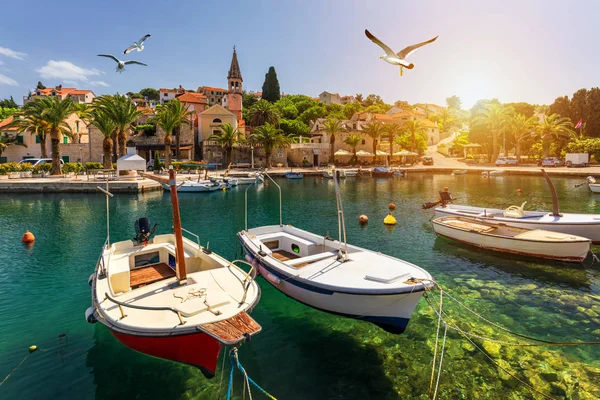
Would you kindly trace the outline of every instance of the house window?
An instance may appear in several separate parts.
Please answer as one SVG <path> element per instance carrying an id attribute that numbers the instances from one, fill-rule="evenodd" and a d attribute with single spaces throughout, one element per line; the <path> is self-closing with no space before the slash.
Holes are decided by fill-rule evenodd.
<path id="1" fill-rule="evenodd" d="M 36 94 L 37 96 L 41 96 L 41 92 L 39 91 L 37 91 Z"/>
<path id="2" fill-rule="evenodd" d="M 166 97 L 168 96 L 168 93 L 164 93 L 163 96 Z"/>
<path id="3" fill-rule="evenodd" d="M 32 159 L 36 157 L 32 156 L 23 156 L 22 159 L 23 160 Z"/>
<path id="4" fill-rule="evenodd" d="M 222 120 L 218 118 L 216 118 L 211 122 L 216 123 L 222 123 Z"/>
<path id="5" fill-rule="evenodd" d="M 62 159 L 64 163 L 66 163 L 70 162 L 70 156 L 62 156 L 61 159 Z"/>
<path id="6" fill-rule="evenodd" d="M 363 145 L 367 144 L 366 143 L 366 141 L 364 138 L 361 143 Z"/>
<path id="7" fill-rule="evenodd" d="M 54 92 L 53 90 L 51 93 L 51 96 L 55 96 L 56 94 L 55 90 Z"/>
<path id="8" fill-rule="evenodd" d="M 221 133 L 222 132 L 218 129 L 213 129 L 213 133 L 211 134 L 216 135 L 220 135 Z"/>
<path id="9" fill-rule="evenodd" d="M 0 156 L 0 163 L 7 163 L 7 157 Z"/>
<path id="10" fill-rule="evenodd" d="M 64 136 L 63 139 L 63 144 L 68 144 L 68 137 Z"/>
<path id="11" fill-rule="evenodd" d="M 211 95 L 214 95 L 214 91 L 211 91 Z"/>
<path id="12" fill-rule="evenodd" d="M 76 131 L 78 134 L 79 130 L 79 121 L 76 121 Z"/>
<path id="13" fill-rule="evenodd" d="M 36 144 L 39 143 L 41 143 L 41 140 L 39 136 L 37 135 L 36 134 L 35 139 Z"/>

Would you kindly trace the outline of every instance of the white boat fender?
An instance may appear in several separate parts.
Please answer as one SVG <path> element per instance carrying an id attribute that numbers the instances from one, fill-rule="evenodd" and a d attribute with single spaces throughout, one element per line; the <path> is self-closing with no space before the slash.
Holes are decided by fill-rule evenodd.
<path id="1" fill-rule="evenodd" d="M 94 315 L 94 311 L 92 307 L 90 307 L 86 309 L 85 314 L 85 318 L 87 323 L 93 324 L 97 322 L 97 321 Z"/>
<path id="2" fill-rule="evenodd" d="M 91 274 L 88 280 L 89 287 L 90 286 L 92 286 L 93 278 L 93 274 Z"/>
<path id="3" fill-rule="evenodd" d="M 281 283 L 281 279 L 269 272 L 268 272 L 265 277 L 268 281 L 275 285 L 279 285 Z"/>

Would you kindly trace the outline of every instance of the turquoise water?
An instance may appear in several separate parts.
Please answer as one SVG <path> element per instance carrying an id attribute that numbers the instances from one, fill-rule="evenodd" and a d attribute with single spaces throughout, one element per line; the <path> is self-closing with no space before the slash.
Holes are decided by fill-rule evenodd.
<path id="1" fill-rule="evenodd" d="M 106 235 L 104 195 L 1 195 L 0 224 L 3 228 L 0 238 L 0 381 L 23 359 L 32 343 L 39 347 L 0 388 L 0 398 L 52 399 L 75 398 L 205 399 L 218 397 L 220 372 L 209 382 L 194 368 L 141 355 L 123 347 L 101 324 L 89 325 L 84 320 L 84 310 L 91 304 L 87 279 L 93 270 Z M 452 294 L 493 321 L 521 333 L 552 340 L 600 340 L 600 265 L 587 260 L 583 266 L 523 259 L 489 253 L 435 237 L 429 221 L 433 212 L 420 210 L 422 202 L 436 200 L 438 191 L 446 186 L 461 203 L 501 208 L 527 201 L 526 209 L 551 209 L 551 198 L 542 178 L 512 176 L 484 179 L 475 175 L 459 176 L 414 174 L 407 178 L 346 180 L 341 183 L 349 242 L 404 259 L 424 267 Z M 370 324 L 322 313 L 290 300 L 259 278 L 264 296 L 252 315 L 263 327 L 263 332 L 240 349 L 240 359 L 250 376 L 279 399 L 390 399 L 427 398 L 437 319 L 425 301 L 421 301 L 404 335 L 393 336 Z M 600 347 L 542 348 L 500 346 L 487 342 L 486 353 L 520 379 L 556 398 L 600 398 Z M 443 399 L 502 398 L 539 398 L 497 367 L 455 332 L 449 332 L 438 396 Z M 244 186 L 225 192 L 180 196 L 183 226 L 199 234 L 203 244 L 229 259 L 242 256 L 235 234 L 244 227 Z M 307 178 L 293 181 L 276 180 L 283 188 L 284 222 L 321 234 L 337 235 L 333 181 Z M 131 239 L 135 219 L 144 215 L 159 224 L 158 233 L 170 231 L 171 222 L 169 195 L 156 192 L 138 195 L 116 195 L 111 201 L 112 241 Z M 249 226 L 278 223 L 278 192 L 274 185 L 249 189 Z M 581 179 L 554 179 L 564 212 L 600 213 L 600 195 L 592 195 L 586 188 L 572 189 Z M 446 300 L 450 314 L 464 329 L 502 340 L 515 340 L 481 323 Z M 389 229 L 382 224 L 390 201 L 396 204 L 397 227 Z M 37 240 L 32 247 L 21 246 L 20 237 L 26 228 L 34 232 Z M 360 214 L 369 215 L 370 223 L 363 228 L 356 222 Z M 236 396 L 241 399 L 241 378 L 235 377 Z M 253 398 L 263 398 L 255 391 Z"/>

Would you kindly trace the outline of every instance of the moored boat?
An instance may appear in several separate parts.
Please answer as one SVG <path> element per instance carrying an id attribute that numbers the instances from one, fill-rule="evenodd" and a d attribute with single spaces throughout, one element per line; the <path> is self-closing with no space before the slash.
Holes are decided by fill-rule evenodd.
<path id="1" fill-rule="evenodd" d="M 386 167 L 375 167 L 372 171 L 372 177 L 387 177 L 385 178 L 392 177 L 394 174 L 394 170 L 393 172 L 392 168 Z"/>
<path id="2" fill-rule="evenodd" d="M 476 218 L 450 216 L 437 218 L 432 221 L 434 230 L 438 235 L 474 246 L 500 252 L 548 259 L 571 262 L 583 262 L 591 248 L 591 240 L 584 237 L 538 229 L 529 229 L 505 225 L 504 223 Z"/>
<path id="3" fill-rule="evenodd" d="M 337 173 L 340 178 L 346 178 L 345 171 L 346 170 L 336 169 L 335 166 L 331 165 L 332 166 L 327 167 L 327 169 L 323 170 L 323 177 L 330 179 L 332 179 L 335 172 L 336 173 Z"/>
<path id="4" fill-rule="evenodd" d="M 456 169 L 454 170 L 453 170 L 452 174 L 455 175 L 463 175 L 467 173 L 467 170 L 461 169 L 463 170 Z"/>
<path id="5" fill-rule="evenodd" d="M 287 179 L 302 179 L 303 177 L 303 173 L 299 172 L 298 172 L 289 171 L 285 173 Z"/>
<path id="6" fill-rule="evenodd" d="M 111 243 L 108 237 L 101 253 L 95 270 L 90 278 L 92 305 L 86 312 L 86 320 L 91 323 L 99 322 L 106 326 L 119 341 L 132 349 L 148 355 L 196 366 L 208 377 L 214 376 L 221 347 L 241 345 L 262 329 L 248 314 L 260 300 L 260 289 L 254 278 L 253 268 L 247 273 L 238 266 L 245 261 L 228 261 L 199 244 L 198 236 L 196 243 L 182 236 L 174 173 L 172 169 L 170 178 L 174 233 L 153 236 L 156 225 L 152 230 L 146 217 L 136 221 L 136 239 Z"/>
<path id="7" fill-rule="evenodd" d="M 181 182 L 175 187 L 178 192 L 210 192 L 219 190 L 230 187 L 227 183 L 223 182 L 219 182 L 215 180 L 209 180 L 193 181 L 190 180 Z M 164 190 L 170 191 L 171 189 L 170 185 L 164 184 L 163 182 L 162 186 Z"/>
<path id="8" fill-rule="evenodd" d="M 353 169 L 355 170 L 345 170 L 344 173 L 347 178 L 350 177 L 359 177 L 363 176 L 364 171 Z"/>

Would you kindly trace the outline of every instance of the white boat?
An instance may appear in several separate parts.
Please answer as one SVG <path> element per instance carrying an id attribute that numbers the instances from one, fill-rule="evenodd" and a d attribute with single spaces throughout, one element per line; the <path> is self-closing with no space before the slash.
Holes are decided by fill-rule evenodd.
<path id="1" fill-rule="evenodd" d="M 356 170 L 344 170 L 344 173 L 345 177 L 360 177 L 368 174 L 368 171 L 359 170 L 355 169 Z"/>
<path id="2" fill-rule="evenodd" d="M 281 211 L 279 225 L 248 228 L 238 233 L 238 237 L 246 253 L 246 259 L 256 267 L 264 278 L 277 289 L 300 302 L 317 309 L 339 315 L 371 322 L 390 332 L 399 333 L 404 331 L 419 300 L 426 290 L 433 287 L 432 277 L 427 271 L 411 263 L 386 255 L 355 246 L 346 243 L 342 209 L 337 179 L 334 179 L 338 204 L 339 235 L 343 241 L 325 237 L 281 223 Z"/>
<path id="3" fill-rule="evenodd" d="M 467 170 L 461 170 L 455 169 L 457 170 L 453 170 L 452 174 L 455 175 L 462 175 L 467 174 Z"/>
<path id="4" fill-rule="evenodd" d="M 177 188 L 177 192 L 210 192 L 220 190 L 228 187 L 225 183 L 212 180 L 193 181 L 189 180 L 178 183 Z M 163 183 L 162 188 L 170 192 L 171 188 L 169 185 Z"/>
<path id="5" fill-rule="evenodd" d="M 490 250 L 506 253 L 571 262 L 583 262 L 591 248 L 591 240 L 584 237 L 538 229 L 529 229 L 505 225 L 504 223 L 476 218 L 450 216 L 437 218 L 432 221 L 434 230 L 439 235 L 464 243 Z"/>
<path id="6" fill-rule="evenodd" d="M 499 209 L 468 206 L 464 205 L 446 204 L 445 207 L 439 206 L 435 208 L 435 217 L 451 216 L 474 217 L 485 221 L 506 223 L 505 225 L 529 229 L 540 229 L 573 235 L 580 236 L 591 239 L 593 243 L 600 243 L 600 214 L 586 214 L 562 213 L 561 216 L 554 216 L 552 212 L 544 211 L 527 211 L 523 210 L 523 206 L 512 206 L 505 210 Z"/>
<path id="7" fill-rule="evenodd" d="M 600 184 L 590 184 L 592 183 L 588 184 L 589 189 L 594 193 L 600 193 Z"/>
<path id="8" fill-rule="evenodd" d="M 485 177 L 490 176 L 497 176 L 502 175 L 506 172 L 503 170 L 494 170 L 490 171 L 484 171 L 480 174 Z"/>
<path id="9" fill-rule="evenodd" d="M 196 234 L 197 243 L 183 237 L 178 208 L 177 190 L 172 190 L 171 195 L 173 207 L 173 233 L 154 236 L 146 217 L 136 221 L 136 239 L 112 243 L 108 236 L 95 269 L 90 278 L 92 305 L 86 312 L 86 320 L 91 323 L 99 322 L 107 327 L 122 344 L 142 353 L 198 367 L 208 377 L 214 376 L 221 347 L 241 345 L 262 329 L 248 314 L 260 300 L 260 289 L 254 278 L 254 268 L 246 273 L 238 265 L 248 263 L 239 260 L 230 262 L 200 245 Z M 170 178 L 174 184 L 174 171 Z M 110 193 L 101 189 L 109 198 Z"/>
<path id="10" fill-rule="evenodd" d="M 332 179 L 333 177 L 334 171 L 338 173 L 340 178 L 344 178 L 346 177 L 345 170 L 340 169 L 336 169 L 335 166 L 329 166 L 328 168 L 323 171 L 323 176 L 326 178 Z"/>

